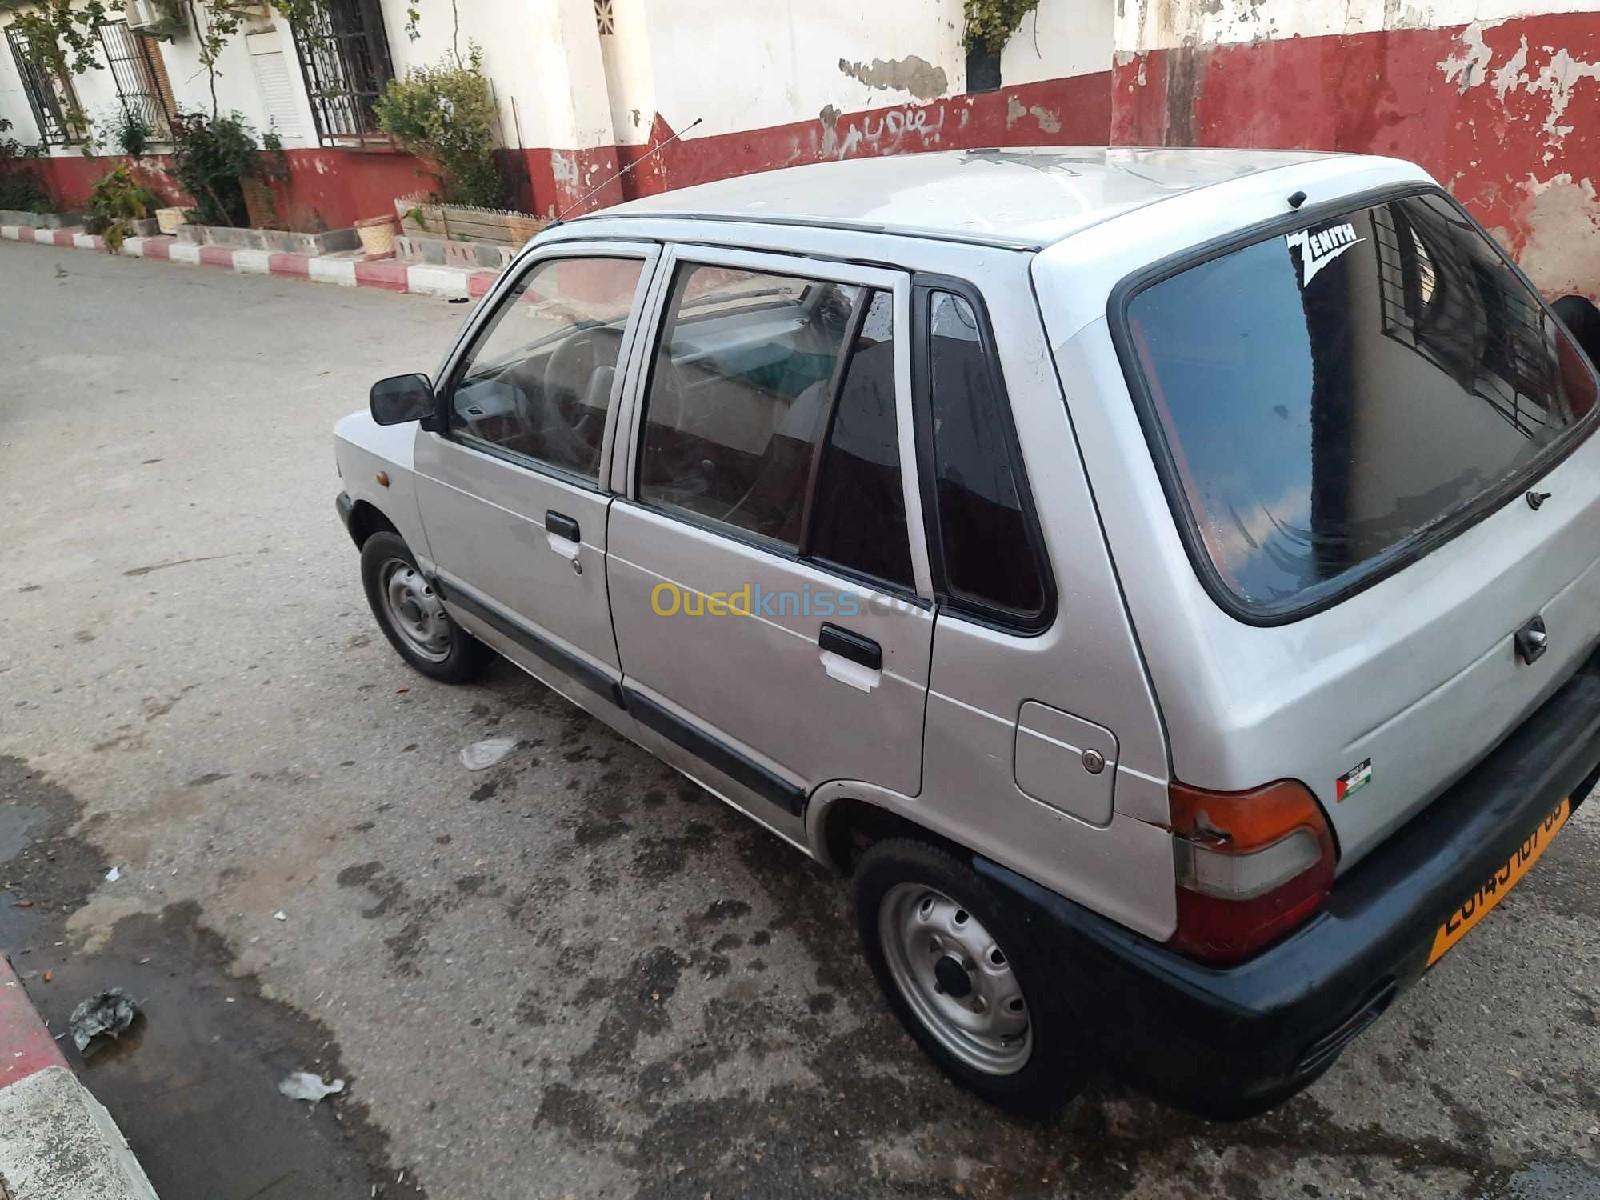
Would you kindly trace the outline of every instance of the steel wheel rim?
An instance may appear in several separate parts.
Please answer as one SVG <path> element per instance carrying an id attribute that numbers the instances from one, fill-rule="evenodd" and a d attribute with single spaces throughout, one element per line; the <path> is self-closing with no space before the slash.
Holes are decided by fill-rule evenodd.
<path id="1" fill-rule="evenodd" d="M 1033 1044 L 1030 1014 L 1007 953 L 969 910 L 935 888 L 915 883 L 901 883 L 888 890 L 879 905 L 879 935 L 892 979 L 923 1027 L 950 1053 L 968 1067 L 988 1075 L 1007 1076 L 1019 1072 L 1030 1060 Z"/>
<path id="2" fill-rule="evenodd" d="M 391 626 L 414 652 L 429 661 L 442 662 L 449 656 L 451 645 L 449 618 L 433 588 L 413 565 L 401 558 L 385 560 L 379 571 L 379 592 L 386 616 Z"/>

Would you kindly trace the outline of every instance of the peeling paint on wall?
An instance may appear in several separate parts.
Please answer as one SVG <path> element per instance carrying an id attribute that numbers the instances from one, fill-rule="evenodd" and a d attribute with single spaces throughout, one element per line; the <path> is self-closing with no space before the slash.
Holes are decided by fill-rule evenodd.
<path id="1" fill-rule="evenodd" d="M 1523 186 L 1527 197 L 1518 215 L 1522 229 L 1521 265 L 1551 296 L 1576 292 L 1595 297 L 1600 293 L 1600 206 L 1592 180 L 1585 178 L 1575 183 L 1570 175 L 1563 174 L 1543 184 L 1531 180 Z"/>
<path id="2" fill-rule="evenodd" d="M 1303 148 L 1389 155 L 1420 162 L 1498 234 L 1543 290 L 1600 295 L 1600 206 L 1595 196 L 1600 158 L 1600 14 L 1592 11 L 1521 16 L 1441 28 L 1390 28 L 1320 37 L 1277 37 L 1248 43 L 1183 47 L 1118 54 L 1113 71 L 1112 140 L 1120 144 L 1184 144 Z M 1385 21 L 1415 21 L 1418 14 L 1391 2 Z M 1436 16 L 1455 7 L 1433 0 L 1424 7 Z M 1223 0 L 1225 9 L 1236 10 L 1251 0 Z M 1475 0 L 1472 11 L 1490 11 L 1489 0 Z M 1143 0 L 1150 7 L 1168 7 L 1168 0 Z M 1193 0 L 1171 0 L 1193 12 Z"/>
<path id="3" fill-rule="evenodd" d="M 869 64 L 840 58 L 837 66 L 842 73 L 876 90 L 898 90 L 907 92 L 919 100 L 931 100 L 945 95 L 949 88 L 946 70 L 914 54 L 904 58 L 891 60 L 876 58 Z"/>
<path id="4" fill-rule="evenodd" d="M 1055 134 L 1060 132 L 1062 124 L 1061 119 L 1057 112 L 1038 104 L 1030 106 L 1024 105 L 1015 95 L 1008 97 L 1005 123 L 1008 130 L 1013 130 L 1024 117 L 1031 117 L 1039 130 L 1048 134 Z"/>
<path id="5" fill-rule="evenodd" d="M 1460 93 L 1465 93 L 1469 88 L 1482 85 L 1487 77 L 1487 71 L 1493 57 L 1493 52 L 1484 40 L 1484 26 L 1481 22 L 1468 25 L 1460 36 L 1459 50 L 1437 64 L 1447 82 L 1454 84 Z"/>

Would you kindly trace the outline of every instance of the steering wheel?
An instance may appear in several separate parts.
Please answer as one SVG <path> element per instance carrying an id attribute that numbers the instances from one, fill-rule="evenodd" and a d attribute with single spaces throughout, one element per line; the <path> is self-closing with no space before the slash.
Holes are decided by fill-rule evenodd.
<path id="1" fill-rule="evenodd" d="M 542 383 L 543 398 L 547 407 L 555 410 L 564 425 L 576 433 L 581 433 L 594 414 L 583 405 L 590 379 L 598 364 L 596 331 L 592 330 L 576 330 L 558 345 L 547 361 Z"/>

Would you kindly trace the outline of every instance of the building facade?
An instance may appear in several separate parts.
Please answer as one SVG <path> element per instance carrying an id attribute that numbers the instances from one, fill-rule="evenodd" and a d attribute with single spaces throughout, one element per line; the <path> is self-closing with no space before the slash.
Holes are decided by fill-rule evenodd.
<path id="1" fill-rule="evenodd" d="M 753 170 L 851 156 L 1015 144 L 1182 144 L 1305 147 L 1394 154 L 1420 161 L 1473 207 L 1548 291 L 1600 293 L 1600 0 L 1040 0 L 999 52 L 968 52 L 962 0 L 885 0 L 874 6 L 823 0 L 325 0 L 333 38 L 304 39 L 270 6 L 256 8 L 216 61 L 216 105 L 282 137 L 290 167 L 286 220 L 300 227 L 332 227 L 388 211 L 392 198 L 432 186 L 420 163 L 389 148 L 370 122 L 370 99 L 389 77 L 478 45 L 499 107 L 502 164 L 520 206 L 544 216 Z M 161 42 L 130 31 L 117 13 L 104 32 L 104 67 L 71 78 L 77 107 L 97 123 L 127 104 L 209 112 L 212 85 L 194 28 L 207 20 L 204 0 L 179 0 L 188 30 Z M 48 181 L 73 204 L 109 166 L 52 112 L 49 81 L 31 77 L 25 48 L 0 53 L 0 111 L 23 140 L 49 141 Z"/>

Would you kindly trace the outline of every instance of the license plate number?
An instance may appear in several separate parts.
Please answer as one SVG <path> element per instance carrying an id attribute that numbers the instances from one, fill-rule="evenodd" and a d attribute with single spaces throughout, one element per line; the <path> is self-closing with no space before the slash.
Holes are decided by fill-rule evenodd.
<path id="1" fill-rule="evenodd" d="M 1545 817 L 1508 859 L 1488 880 L 1467 897 L 1437 930 L 1428 960 L 1430 967 L 1460 941 L 1531 869 L 1566 822 L 1571 812 L 1570 799 L 1563 799 L 1560 804 Z"/>

